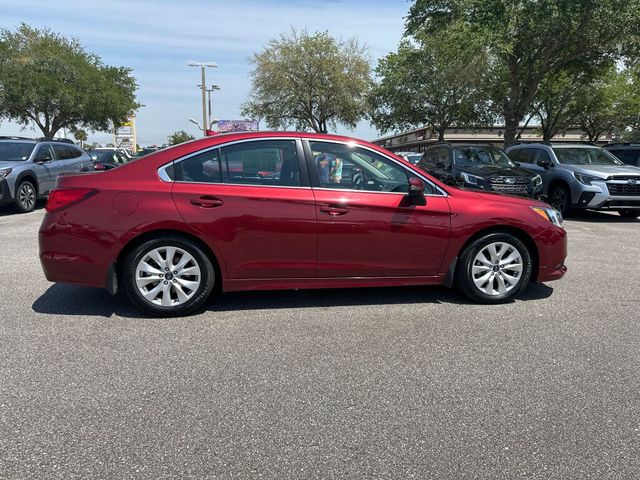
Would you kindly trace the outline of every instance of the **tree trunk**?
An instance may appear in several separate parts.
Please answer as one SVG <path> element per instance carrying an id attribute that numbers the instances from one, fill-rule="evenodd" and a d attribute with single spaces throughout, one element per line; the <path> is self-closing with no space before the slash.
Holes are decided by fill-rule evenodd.
<path id="1" fill-rule="evenodd" d="M 517 141 L 516 137 L 519 123 L 519 119 L 515 119 L 513 115 L 505 116 L 504 144 L 504 149 L 516 143 Z"/>
<path id="2" fill-rule="evenodd" d="M 437 129 L 438 135 L 438 142 L 444 142 L 445 140 L 445 135 L 446 127 L 442 127 L 442 128 Z"/>

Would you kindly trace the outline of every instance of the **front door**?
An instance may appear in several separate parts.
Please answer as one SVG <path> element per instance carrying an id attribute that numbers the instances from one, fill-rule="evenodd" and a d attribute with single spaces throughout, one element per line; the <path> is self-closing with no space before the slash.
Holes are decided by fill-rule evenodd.
<path id="1" fill-rule="evenodd" d="M 418 206 L 407 198 L 409 176 L 413 174 L 403 166 L 384 156 L 370 150 L 342 143 L 309 141 L 307 153 L 312 157 L 309 164 L 317 204 L 318 226 L 318 265 L 317 276 L 321 278 L 342 277 L 388 277 L 429 276 L 438 274 L 448 244 L 450 228 L 450 211 L 447 199 L 434 187 L 428 186 L 426 205 Z"/>
<path id="2" fill-rule="evenodd" d="M 172 194 L 179 211 L 185 220 L 209 238 L 221 256 L 229 279 L 312 278 L 316 269 L 317 225 L 314 198 L 304 166 L 299 165 L 303 156 L 300 141 L 289 139 L 269 140 L 250 140 L 204 151 L 175 163 Z"/>
<path id="3" fill-rule="evenodd" d="M 40 195 L 48 193 L 54 186 L 58 175 L 62 172 L 62 165 L 56 158 L 54 155 L 50 145 L 46 144 L 42 144 L 37 147 L 38 149 L 34 157 L 33 165 L 38 181 L 38 189 Z"/>

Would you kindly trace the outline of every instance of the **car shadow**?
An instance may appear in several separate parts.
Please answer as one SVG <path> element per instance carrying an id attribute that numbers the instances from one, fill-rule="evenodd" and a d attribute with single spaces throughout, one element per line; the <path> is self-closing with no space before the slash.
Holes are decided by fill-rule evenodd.
<path id="1" fill-rule="evenodd" d="M 8 205 L 4 205 L 0 206 L 0 217 L 12 215 L 24 215 L 17 211 L 15 206 L 12 204 Z M 46 199 L 39 199 L 36 204 L 34 211 L 42 209 L 46 206 Z"/>
<path id="2" fill-rule="evenodd" d="M 422 303 L 467 305 L 473 303 L 456 291 L 442 286 L 417 286 L 415 287 L 391 287 L 303 290 L 235 292 L 216 295 L 197 313 L 295 308 L 312 308 L 371 305 L 418 304 Z M 148 318 L 132 306 L 124 294 L 112 296 L 105 290 L 60 284 L 54 284 L 32 304 L 32 308 L 37 313 L 59 315 L 110 317 L 114 315 L 131 318 Z M 543 284 L 531 284 L 515 299 L 523 301 L 539 300 L 547 298 L 553 293 L 553 288 Z"/>
<path id="3" fill-rule="evenodd" d="M 588 210 L 576 210 L 565 217 L 566 220 L 573 221 L 593 223 L 640 223 L 640 220 L 636 218 L 623 218 L 616 212 L 607 212 Z"/>

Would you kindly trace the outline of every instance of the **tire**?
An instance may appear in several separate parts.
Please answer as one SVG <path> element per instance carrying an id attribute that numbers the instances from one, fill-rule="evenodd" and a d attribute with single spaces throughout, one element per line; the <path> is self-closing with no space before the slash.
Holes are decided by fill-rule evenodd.
<path id="1" fill-rule="evenodd" d="M 203 306 L 212 292 L 216 279 L 215 270 L 210 259 L 199 247 L 189 240 L 176 237 L 159 237 L 145 242 L 132 250 L 125 259 L 122 272 L 124 289 L 131 302 L 139 309 L 158 317 L 181 316 L 189 314 Z"/>
<path id="2" fill-rule="evenodd" d="M 563 215 L 563 217 L 568 215 L 571 211 L 571 193 L 569 189 L 564 185 L 560 184 L 556 184 L 550 189 L 549 194 L 549 201 L 551 205 Z"/>
<path id="3" fill-rule="evenodd" d="M 626 218 L 631 219 L 640 217 L 640 210 L 634 209 L 628 209 L 626 210 L 619 210 L 618 213 L 622 218 Z"/>
<path id="4" fill-rule="evenodd" d="M 15 200 L 16 210 L 20 213 L 27 213 L 33 211 L 35 207 L 37 199 L 37 190 L 34 184 L 29 180 L 23 180 L 18 185 L 15 192 Z"/>
<path id="5" fill-rule="evenodd" d="M 508 302 L 521 292 L 528 284 L 532 274 L 532 266 L 531 255 L 526 245 L 514 235 L 506 233 L 490 233 L 475 240 L 465 249 L 459 260 L 456 275 L 456 283 L 460 291 L 470 299 L 478 303 L 495 304 Z M 496 262 L 512 259 L 509 263 L 503 264 L 503 268 L 496 266 Z M 493 256 L 490 253 L 493 247 L 497 255 Z M 482 253 L 484 260 L 477 259 Z"/>

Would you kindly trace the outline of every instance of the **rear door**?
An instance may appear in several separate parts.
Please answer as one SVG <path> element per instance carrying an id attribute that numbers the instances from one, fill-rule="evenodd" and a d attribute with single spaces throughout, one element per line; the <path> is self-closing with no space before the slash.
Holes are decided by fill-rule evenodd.
<path id="1" fill-rule="evenodd" d="M 188 223 L 208 237 L 222 258 L 229 279 L 311 278 L 315 275 L 317 246 L 317 224 L 314 198 L 305 166 L 300 164 L 303 157 L 300 140 L 276 138 L 267 140 L 246 140 L 203 151 L 176 162 L 173 169 L 174 183 L 172 194 L 179 212 Z"/>
<path id="2" fill-rule="evenodd" d="M 430 276 L 438 273 L 448 244 L 450 225 L 450 210 L 446 197 L 434 187 L 428 186 L 426 206 L 417 206 L 407 200 L 409 175 L 414 175 L 399 163 L 374 151 L 345 143 L 308 140 L 306 144 L 308 163 L 317 203 L 318 229 L 318 265 L 317 276 L 321 278 Z M 341 169 L 341 175 L 323 173 L 323 168 L 335 173 Z"/>

